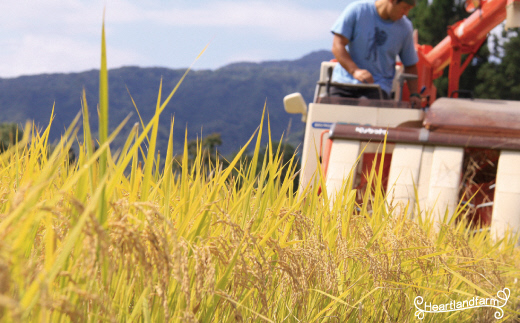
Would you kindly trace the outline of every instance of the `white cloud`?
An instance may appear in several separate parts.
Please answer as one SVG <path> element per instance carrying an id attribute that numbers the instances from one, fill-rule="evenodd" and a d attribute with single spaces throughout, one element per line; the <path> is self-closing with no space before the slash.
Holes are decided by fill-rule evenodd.
<path id="1" fill-rule="evenodd" d="M 11 1 L 0 2 L 0 28 L 23 32 L 37 28 L 39 30 L 46 30 L 59 28 L 62 33 L 75 29 L 79 26 L 90 26 L 93 22 L 93 14 L 96 13 L 98 18 L 95 27 L 99 27 L 102 15 L 102 6 L 100 11 L 98 6 L 88 5 L 78 0 L 60 0 L 38 1 Z"/>
<path id="2" fill-rule="evenodd" d="M 100 49 L 99 45 L 72 39 L 67 37 L 34 35 L 30 34 L 25 36 L 18 42 L 9 42 L 0 60 L 0 71 L 2 71 L 2 77 L 9 77 L 28 74 L 80 71 L 91 69 L 100 65 Z M 109 67 L 135 64 L 142 60 L 140 55 L 108 46 L 107 51 L 111 53 L 107 59 Z M 110 57 L 117 57 L 115 64 L 111 64 Z"/>
<path id="3" fill-rule="evenodd" d="M 265 0 L 222 1 L 218 0 L 162 1 L 140 2 L 131 0 L 0 0 L 0 77 L 49 72 L 79 71 L 99 67 L 100 30 L 104 9 L 106 6 L 106 27 L 109 50 L 109 66 L 114 57 L 112 66 L 154 64 L 159 54 L 151 55 L 149 48 L 142 48 L 153 43 L 158 44 L 173 35 L 164 34 L 178 28 L 189 40 L 196 36 L 192 31 L 196 29 L 199 36 L 202 29 L 207 29 L 219 39 L 226 39 L 235 45 L 223 60 L 227 62 L 233 61 L 239 45 L 242 53 L 255 53 L 248 57 L 264 61 L 263 54 L 256 52 L 253 43 L 262 41 L 272 47 L 281 48 L 290 43 L 316 42 L 327 37 L 330 26 L 340 13 L 333 10 L 307 8 L 292 0 L 281 0 L 277 2 Z M 139 44 L 135 32 L 136 28 L 145 28 L 142 34 L 151 35 L 146 40 L 148 44 Z M 246 34 L 250 41 L 233 42 L 241 32 L 242 41 Z M 117 40 L 110 35 L 118 35 Z"/>
<path id="4" fill-rule="evenodd" d="M 127 0 L 113 0 L 106 3 L 106 20 L 108 25 L 142 22 L 183 27 L 248 27 L 261 28 L 279 38 L 304 39 L 319 37 L 324 29 L 328 30 L 339 13 L 332 10 L 319 10 L 303 7 L 292 2 L 250 1 L 214 1 L 194 4 L 190 7 L 182 6 L 175 7 L 172 3 L 166 3 L 161 10 L 156 6 L 136 5 Z M 61 33 L 80 32 L 98 32 L 104 6 L 103 1 L 97 0 L 92 1 L 70 0 L 49 0 L 45 1 L 9 1 L 0 3 L 0 28 L 21 31 L 32 29 L 37 26 L 43 30 L 54 30 L 59 29 Z"/>
<path id="5" fill-rule="evenodd" d="M 293 4 L 253 1 L 234 2 L 226 1 L 218 1 L 204 6 L 193 8 L 173 8 L 161 11 L 154 10 L 144 11 L 140 18 L 166 25 L 185 27 L 225 27 L 260 28 L 274 37 L 281 39 L 302 40 L 323 37 L 323 32 L 327 32 L 339 13 L 331 10 L 315 10 L 306 8 Z"/>

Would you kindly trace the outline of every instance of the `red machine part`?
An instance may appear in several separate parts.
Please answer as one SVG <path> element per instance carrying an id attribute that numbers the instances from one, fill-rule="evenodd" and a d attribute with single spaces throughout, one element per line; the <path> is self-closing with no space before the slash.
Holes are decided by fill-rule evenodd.
<path id="1" fill-rule="evenodd" d="M 319 155 L 322 167 L 323 176 L 326 176 L 328 165 L 329 163 L 330 153 L 332 145 L 332 140 L 329 138 L 325 144 L 325 148 L 324 145 L 324 136 L 330 132 L 329 130 L 325 130 L 321 132 L 320 141 L 320 148 Z"/>
<path id="2" fill-rule="evenodd" d="M 424 96 L 429 96 L 432 103 L 436 97 L 436 89 L 433 84 L 433 80 L 441 76 L 445 67 L 449 65 L 449 85 L 448 92 L 450 96 L 457 97 L 457 91 L 459 88 L 459 80 L 462 73 L 471 61 L 476 53 L 485 41 L 489 32 L 506 19 L 506 6 L 511 4 L 520 0 L 484 0 L 471 4 L 478 7 L 471 16 L 449 27 L 448 28 L 448 36 L 433 48 L 427 45 L 417 45 L 417 49 L 419 57 L 418 68 L 418 76 L 419 88 L 425 87 Z M 464 63 L 460 63 L 462 54 L 469 54 Z"/>

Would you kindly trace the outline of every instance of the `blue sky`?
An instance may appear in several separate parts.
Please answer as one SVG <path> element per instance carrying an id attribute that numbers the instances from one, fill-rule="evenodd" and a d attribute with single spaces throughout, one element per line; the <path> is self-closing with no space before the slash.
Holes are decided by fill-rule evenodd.
<path id="1" fill-rule="evenodd" d="M 128 65 L 182 68 L 189 66 L 205 45 L 210 43 L 209 48 L 195 66 L 196 69 L 217 68 L 236 61 L 257 61 L 295 59 L 315 50 L 330 49 L 332 38 L 328 29 L 350 1 L 324 0 L 180 0 L 173 1 L 155 0 L 140 1 L 134 0 L 2 0 L 0 4 L 0 77 L 10 77 L 43 73 L 66 72 L 77 72 L 99 67 L 100 33 L 104 6 L 106 9 L 106 25 L 109 68 Z"/>

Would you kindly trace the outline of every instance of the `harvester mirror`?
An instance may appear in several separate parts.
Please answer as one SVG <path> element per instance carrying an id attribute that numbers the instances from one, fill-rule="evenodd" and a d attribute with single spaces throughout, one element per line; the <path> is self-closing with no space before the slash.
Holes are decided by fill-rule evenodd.
<path id="1" fill-rule="evenodd" d="M 306 122 L 307 110 L 307 106 L 301 94 L 299 93 L 294 93 L 288 95 L 284 97 L 284 104 L 285 110 L 287 113 L 296 114 L 302 114 L 302 122 Z"/>

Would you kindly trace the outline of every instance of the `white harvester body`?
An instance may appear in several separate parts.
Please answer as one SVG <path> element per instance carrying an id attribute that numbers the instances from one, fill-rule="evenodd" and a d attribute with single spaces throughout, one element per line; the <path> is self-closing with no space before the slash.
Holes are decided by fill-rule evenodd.
<path id="1" fill-rule="evenodd" d="M 330 68 L 335 63 L 323 62 L 313 104 L 306 107 L 300 94 L 292 94 L 283 99 L 289 113 L 302 113 L 302 121 L 306 122 L 301 164 L 300 185 L 304 187 L 312 182 L 313 176 L 318 176 L 317 167 L 322 167 L 325 178 L 326 190 L 332 200 L 340 188 L 344 187 L 348 175 L 363 176 L 360 154 L 381 152 L 383 139 L 387 136 L 386 153 L 391 154 L 391 160 L 388 172 L 386 192 L 395 201 L 401 201 L 409 205 L 410 216 L 421 216 L 416 210 L 431 210 L 440 222 L 448 210 L 450 218 L 454 213 L 461 198 L 460 194 L 465 152 L 466 148 L 499 150 L 496 180 L 489 189 L 492 193 L 491 202 L 480 203 L 476 208 L 486 208 L 491 215 L 490 230 L 501 238 L 509 228 L 515 233 L 520 232 L 520 102 L 512 101 L 457 99 L 441 98 L 435 101 L 429 109 L 412 109 L 405 103 L 398 102 L 404 78 L 397 70 L 394 86 L 395 100 L 380 101 L 357 99 L 344 101 L 328 97 L 327 88 Z M 316 156 L 323 160 L 321 164 Z"/>

